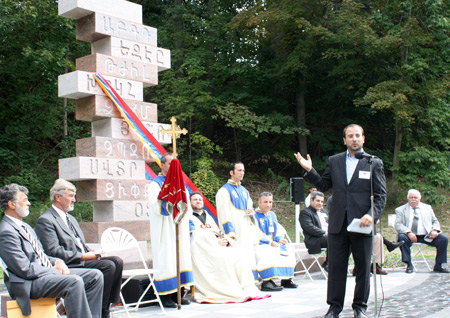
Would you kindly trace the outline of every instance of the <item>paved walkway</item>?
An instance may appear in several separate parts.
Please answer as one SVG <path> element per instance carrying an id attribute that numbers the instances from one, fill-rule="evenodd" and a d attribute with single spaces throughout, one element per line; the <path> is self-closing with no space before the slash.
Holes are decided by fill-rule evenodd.
<path id="1" fill-rule="evenodd" d="M 369 317 L 402 318 L 450 318 L 450 274 L 431 273 L 425 270 L 421 270 L 412 274 L 407 274 L 401 269 L 389 270 L 389 275 L 377 276 L 377 294 L 378 314 L 375 316 L 374 293 L 374 282 L 372 276 L 368 313 Z M 166 309 L 166 317 L 237 318 L 270 318 L 287 317 L 308 318 L 323 317 L 328 308 L 326 301 L 326 279 L 314 273 L 312 281 L 302 275 L 294 279 L 300 286 L 296 289 L 286 289 L 280 292 L 271 293 L 272 297 L 261 300 L 256 300 L 238 304 L 198 304 L 194 302 L 187 306 L 183 306 L 181 310 L 173 309 Z M 354 278 L 349 276 L 348 280 L 345 307 L 340 317 L 345 318 L 354 317 L 351 307 L 354 285 Z M 141 318 L 153 316 L 165 317 L 158 306 L 151 306 L 142 308 L 131 314 L 132 318 Z M 126 318 L 126 313 L 118 313 L 113 315 L 114 318 Z"/>
<path id="2" fill-rule="evenodd" d="M 375 316 L 374 295 L 374 285 L 373 276 L 371 280 L 371 292 L 368 311 L 369 317 L 404 318 L 424 317 L 435 318 L 450 318 L 450 275 L 433 273 L 421 270 L 412 274 L 406 274 L 403 269 L 389 270 L 389 274 L 384 276 L 377 275 L 377 294 L 378 314 Z M 183 306 L 181 310 L 173 309 L 166 309 L 166 317 L 181 317 L 246 318 L 250 317 L 261 318 L 295 317 L 302 318 L 323 317 L 328 308 L 326 301 L 326 280 L 317 274 L 313 274 L 314 281 L 298 276 L 294 279 L 300 286 L 296 289 L 286 289 L 280 292 L 274 292 L 270 298 L 237 304 L 201 304 L 193 303 L 187 306 Z M 345 307 L 340 317 L 345 318 L 354 317 L 351 305 L 354 287 L 354 278 L 349 276 L 348 280 Z M 142 318 L 152 316 L 163 316 L 159 307 L 152 306 L 141 309 L 137 312 L 132 314 L 132 318 Z M 114 318 L 123 318 L 127 317 L 125 313 L 113 314 Z"/>

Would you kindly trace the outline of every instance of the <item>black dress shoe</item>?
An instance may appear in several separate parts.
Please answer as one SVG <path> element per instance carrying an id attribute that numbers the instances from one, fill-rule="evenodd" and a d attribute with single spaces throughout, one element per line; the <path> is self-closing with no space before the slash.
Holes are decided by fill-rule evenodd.
<path id="1" fill-rule="evenodd" d="M 185 296 L 181 298 L 181 305 L 188 305 L 190 304 L 190 300 L 186 294 Z M 178 298 L 177 293 L 172 293 L 174 294 L 170 294 L 170 297 L 172 301 L 176 304 L 178 304 Z M 184 293 L 184 287 L 182 290 L 182 296 Z"/>
<path id="2" fill-rule="evenodd" d="M 397 248 L 401 246 L 405 243 L 405 241 L 395 242 L 391 242 L 387 241 L 385 244 L 389 252 L 391 252 Z"/>
<path id="3" fill-rule="evenodd" d="M 285 288 L 297 288 L 298 286 L 299 285 L 295 283 L 291 280 L 293 279 L 284 279 L 286 280 L 281 280 L 281 286 Z"/>
<path id="4" fill-rule="evenodd" d="M 354 309 L 354 318 L 368 318 L 368 316 L 366 315 L 364 310 L 360 309 Z"/>
<path id="5" fill-rule="evenodd" d="M 283 290 L 283 288 L 282 286 L 278 286 L 271 280 L 267 281 L 265 281 L 262 283 L 261 290 L 264 291 L 279 291 Z"/>
<path id="6" fill-rule="evenodd" d="M 190 300 L 186 298 L 181 298 L 181 305 L 189 305 L 190 304 Z"/>
<path id="7" fill-rule="evenodd" d="M 434 267 L 433 272 L 444 273 L 449 273 L 449 270 L 441 267 L 437 268 L 438 267 Z"/>
<path id="8" fill-rule="evenodd" d="M 324 318 L 338 318 L 339 316 L 339 314 L 337 314 L 332 311 L 328 311 L 326 315 L 325 314 Z"/>
<path id="9" fill-rule="evenodd" d="M 172 300 L 170 296 L 166 295 L 162 295 L 164 296 L 160 296 L 161 302 L 164 308 L 178 308 L 177 303 L 176 303 Z"/>
<path id="10" fill-rule="evenodd" d="M 414 270 L 412 266 L 407 266 L 406 271 L 404 272 L 409 273 L 413 273 Z"/>
<path id="11" fill-rule="evenodd" d="M 110 310 L 108 309 L 103 308 L 102 311 L 102 316 L 100 317 L 105 318 L 110 318 Z"/>

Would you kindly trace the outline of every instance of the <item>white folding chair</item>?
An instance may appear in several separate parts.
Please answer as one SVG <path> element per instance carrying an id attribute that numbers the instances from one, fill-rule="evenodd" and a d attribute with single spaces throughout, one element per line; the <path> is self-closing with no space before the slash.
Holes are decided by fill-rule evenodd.
<path id="1" fill-rule="evenodd" d="M 137 251 L 141 259 L 143 268 L 139 269 L 123 270 L 123 276 L 128 278 L 121 284 L 121 289 L 132 279 L 137 276 L 147 276 L 149 280 L 149 284 L 140 297 L 137 302 L 126 304 L 121 290 L 120 296 L 123 306 L 123 310 L 114 311 L 112 314 L 125 311 L 128 317 L 130 318 L 130 314 L 129 311 L 137 311 L 140 305 L 151 303 L 158 303 L 164 315 L 165 311 L 154 283 L 153 277 L 154 273 L 158 272 L 158 269 L 149 269 L 140 249 L 138 242 L 132 234 L 125 230 L 117 227 L 111 227 L 104 231 L 101 238 L 101 245 L 106 254 L 118 251 L 132 249 Z M 157 299 L 147 300 L 143 300 L 144 297 L 152 286 Z"/>
<path id="2" fill-rule="evenodd" d="M 327 249 L 325 248 L 321 248 L 321 252 L 317 254 L 309 254 L 314 260 L 307 269 L 307 270 L 310 275 L 310 270 L 314 265 L 315 264 L 318 266 L 321 272 L 325 279 L 327 279 L 328 278 L 327 273 L 322 266 L 319 261 L 319 258 L 322 257 L 326 256 Z M 299 228 L 300 234 L 304 241 L 304 236 L 302 227 L 300 226 Z M 312 280 L 311 274 L 310 277 Z"/>
<path id="3" fill-rule="evenodd" d="M 296 265 L 301 264 L 304 270 L 294 271 L 294 274 L 300 274 L 305 273 L 305 276 L 307 276 L 312 280 L 313 280 L 309 272 L 308 271 L 307 267 L 304 263 L 302 258 L 302 254 L 303 252 L 307 252 L 307 249 L 305 247 L 304 249 L 300 248 L 293 243 L 284 227 L 279 223 L 278 224 L 278 232 L 277 234 L 284 237 L 289 243 L 293 250 L 294 250 L 296 258 Z"/>
<path id="4" fill-rule="evenodd" d="M 433 271 L 432 270 L 425 257 L 422 250 L 422 247 L 427 246 L 427 244 L 419 243 L 412 243 L 412 245 L 410 249 L 411 251 L 411 261 L 415 271 L 417 271 L 417 269 L 416 264 L 421 263 L 425 263 L 429 271 Z M 395 230 L 395 228 L 396 214 L 389 214 L 388 217 L 388 225 L 394 227 Z M 401 260 L 401 253 L 400 256 L 397 260 L 394 265 L 394 268 L 403 268 L 401 267 L 397 267 L 397 265 Z"/>
<path id="5" fill-rule="evenodd" d="M 62 304 L 63 306 L 63 301 L 61 297 L 58 301 L 54 300 L 56 301 L 56 305 L 55 309 L 56 311 L 54 316 L 53 315 L 51 316 L 56 317 L 60 318 L 63 317 L 58 313 L 58 309 Z M 6 262 L 5 264 L 3 260 L 0 256 L 0 267 L 2 268 L 4 275 L 9 276 L 9 274 L 7 270 L 7 267 Z M 46 298 L 39 298 L 43 300 L 45 299 L 48 301 L 50 301 L 50 299 Z"/>

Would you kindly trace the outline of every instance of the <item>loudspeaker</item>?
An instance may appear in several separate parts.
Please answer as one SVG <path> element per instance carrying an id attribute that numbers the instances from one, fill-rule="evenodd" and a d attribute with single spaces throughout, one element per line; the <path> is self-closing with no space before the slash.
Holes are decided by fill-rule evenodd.
<path id="1" fill-rule="evenodd" d="M 302 178 L 291 178 L 290 181 L 290 201 L 295 203 L 298 204 L 303 201 L 304 201 L 304 179 Z"/>
<path id="2" fill-rule="evenodd" d="M 137 302 L 145 290 L 148 286 L 150 282 L 147 276 L 137 276 L 132 279 L 122 288 L 122 292 L 124 299 L 126 303 L 132 303 Z M 142 300 L 148 300 L 157 299 L 154 293 L 153 287 L 148 290 L 146 294 Z M 140 307 L 145 307 L 159 304 L 155 302 L 156 303 L 151 303 L 140 305 Z M 126 281 L 122 278 L 122 282 Z"/>

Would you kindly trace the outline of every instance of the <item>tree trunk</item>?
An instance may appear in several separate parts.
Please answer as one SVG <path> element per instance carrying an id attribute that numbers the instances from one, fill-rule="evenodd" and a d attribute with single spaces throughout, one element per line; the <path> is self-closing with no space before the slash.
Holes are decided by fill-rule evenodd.
<path id="1" fill-rule="evenodd" d="M 306 115 L 305 106 L 305 82 L 303 79 L 299 79 L 299 89 L 296 95 L 296 98 L 295 102 L 297 118 L 297 125 L 299 126 L 306 127 L 305 122 L 306 124 L 305 113 Z M 307 147 L 307 143 L 306 136 L 304 135 L 298 135 L 298 139 L 300 154 L 301 152 L 302 156 L 306 156 L 308 152 Z"/>
<path id="2" fill-rule="evenodd" d="M 395 124 L 395 140 L 393 156 L 393 163 L 392 184 L 390 192 L 391 193 L 396 193 L 397 191 L 398 186 L 396 183 L 396 178 L 398 174 L 398 173 L 395 168 L 399 168 L 399 160 L 398 156 L 400 152 L 401 148 L 402 138 L 402 122 L 400 119 L 396 119 Z"/>
<path id="3" fill-rule="evenodd" d="M 176 31 L 175 38 L 175 49 L 178 51 L 179 55 L 179 59 L 174 62 L 175 70 L 176 71 L 181 67 L 183 59 L 182 56 L 183 56 L 182 51 L 185 47 L 184 38 L 184 24 L 182 16 L 182 0 L 174 0 L 175 13 L 175 17 L 174 18 Z"/>

